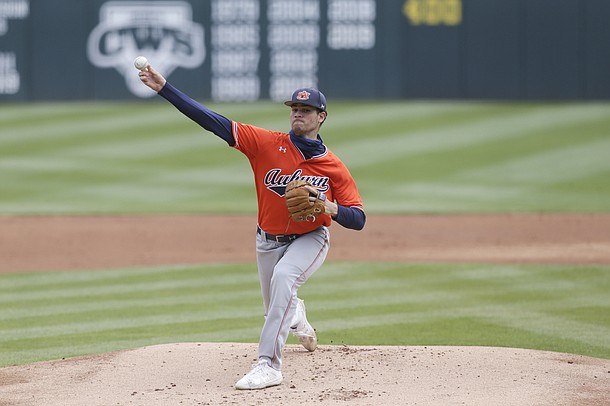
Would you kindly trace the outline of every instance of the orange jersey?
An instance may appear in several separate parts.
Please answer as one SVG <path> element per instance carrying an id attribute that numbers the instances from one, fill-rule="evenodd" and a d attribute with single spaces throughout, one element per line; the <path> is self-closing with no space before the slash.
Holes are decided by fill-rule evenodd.
<path id="1" fill-rule="evenodd" d="M 258 205 L 258 225 L 265 231 L 272 234 L 305 234 L 323 225 L 330 226 L 332 218 L 326 214 L 321 216 L 314 222 L 295 222 L 290 219 L 284 197 L 286 184 L 295 179 L 302 179 L 307 181 L 320 191 L 326 194 L 327 198 L 343 206 L 363 209 L 363 203 L 351 174 L 341 160 L 327 148 L 318 156 L 307 159 L 286 133 L 272 131 L 232 121 L 232 131 L 235 142 L 234 147 L 246 155 L 250 162 L 254 174 Z"/>

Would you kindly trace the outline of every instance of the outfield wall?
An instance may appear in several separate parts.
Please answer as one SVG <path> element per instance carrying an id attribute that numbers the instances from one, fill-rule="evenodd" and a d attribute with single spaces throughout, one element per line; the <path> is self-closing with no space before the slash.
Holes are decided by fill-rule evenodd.
<path id="1" fill-rule="evenodd" d="M 494 99 L 523 100 L 555 100 L 610 99 L 610 0 L 178 0 L 150 1 L 64 0 L 0 0 L 0 100 L 23 101 L 149 98 L 154 95 L 138 82 L 132 60 L 142 53 L 175 84 L 196 98 L 224 101 L 284 100 L 296 86 L 318 86 L 333 98 Z"/>

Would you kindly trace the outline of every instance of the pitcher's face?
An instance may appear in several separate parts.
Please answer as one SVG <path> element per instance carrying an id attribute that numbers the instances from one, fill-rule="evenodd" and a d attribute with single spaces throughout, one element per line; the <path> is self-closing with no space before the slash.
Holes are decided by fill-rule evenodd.
<path id="1" fill-rule="evenodd" d="M 320 111 L 313 107 L 302 104 L 294 104 L 291 108 L 291 116 L 290 114 L 291 128 L 296 135 L 303 136 L 310 138 L 315 139 L 318 133 L 319 128 L 325 118 L 326 113 Z"/>

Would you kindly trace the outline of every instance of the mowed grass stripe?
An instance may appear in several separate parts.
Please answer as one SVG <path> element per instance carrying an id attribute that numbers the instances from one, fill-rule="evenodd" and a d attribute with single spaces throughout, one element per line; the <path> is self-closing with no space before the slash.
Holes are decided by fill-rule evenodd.
<path id="1" fill-rule="evenodd" d="M 94 118 L 81 114 L 71 118 L 60 117 L 55 121 L 38 126 L 27 123 L 20 129 L 20 133 L 15 129 L 0 139 L 0 145 L 7 147 L 7 141 L 15 140 L 19 144 L 28 144 L 34 151 L 42 144 L 47 154 L 54 148 L 59 148 L 63 151 L 78 150 L 78 148 L 93 148 L 111 138 L 117 144 L 125 143 L 125 148 L 100 146 L 103 155 L 104 148 L 109 153 L 120 151 L 124 154 L 131 150 L 135 154 L 146 154 L 149 137 L 157 137 L 156 143 L 162 146 L 164 138 L 170 140 L 179 134 L 181 139 L 187 134 L 201 140 L 201 144 L 215 144 L 211 140 L 221 142 L 182 116 L 169 105 L 166 110 L 155 104 L 150 111 L 136 105 L 125 105 L 123 109 L 117 108 L 116 114 L 103 113 L 98 117 Z M 333 131 L 332 139 L 353 139 L 353 136 L 346 138 L 347 134 L 361 127 L 364 122 L 370 124 L 373 120 L 391 121 L 403 121 L 410 118 L 429 118 L 428 123 L 434 123 L 451 112 L 461 112 L 465 114 L 479 110 L 490 110 L 479 105 L 434 103 L 426 104 L 376 103 L 355 106 L 356 111 L 342 110 L 335 115 L 333 123 L 329 122 L 327 127 Z M 281 111 L 272 122 L 260 117 L 254 124 L 265 128 L 274 127 L 273 123 L 282 120 L 278 130 L 286 131 L 289 126 L 286 112 Z M 68 142 L 75 138 L 80 141 L 72 147 Z M 176 144 L 185 150 L 189 148 L 188 142 L 182 147 L 179 140 Z M 120 139 L 111 135 L 115 133 L 122 133 Z M 55 136 L 66 138 L 65 142 L 60 142 Z M 146 133 L 146 138 L 134 140 L 134 136 L 142 137 Z M 134 147 L 142 146 L 142 148 L 130 149 L 130 141 Z M 341 131 L 335 136 L 335 128 Z M 201 133 L 202 137 L 197 137 L 197 133 Z M 37 145 L 29 145 L 35 141 Z M 99 137 L 105 134 L 109 137 Z M 180 149 L 174 145 L 174 150 Z"/>
<path id="2" fill-rule="evenodd" d="M 0 168 L 13 169 L 23 172 L 39 172 L 43 170 L 59 171 L 78 170 L 96 168 L 103 172 L 115 173 L 123 167 L 123 172 L 127 166 L 135 170 L 146 171 L 154 170 L 154 164 L 142 165 L 142 170 L 130 163 L 167 156 L 173 154 L 179 154 L 195 149 L 200 151 L 202 165 L 206 165 L 205 155 L 224 145 L 219 145 L 217 140 L 210 137 L 203 137 L 184 135 L 178 137 L 161 134 L 151 134 L 147 137 L 122 139 L 114 140 L 100 139 L 98 143 L 76 144 L 63 147 L 57 150 L 37 153 L 29 151 L 21 156 L 14 154 L 0 162 Z"/>
<path id="3" fill-rule="evenodd" d="M 39 302 L 28 302 L 28 307 L 21 305 L 17 308 L 6 308 L 0 316 L 0 325 L 3 329 L 22 328 L 22 324 L 41 326 L 57 323 L 57 319 L 68 320 L 86 320 L 96 313 L 100 316 L 106 315 L 114 317 L 118 314 L 128 316 L 134 312 L 141 312 L 158 313 L 165 309 L 171 310 L 179 306 L 184 309 L 204 306 L 206 310 L 225 307 L 226 303 L 241 302 L 250 299 L 258 303 L 260 294 L 257 289 L 240 289 L 236 291 L 226 291 L 220 290 L 191 293 L 183 292 L 163 292 L 166 296 L 155 296 L 147 295 L 141 298 L 115 298 L 105 297 L 98 301 L 83 300 L 78 302 L 70 301 L 66 303 L 46 305 L 42 308 Z M 446 300 L 450 297 L 450 293 L 419 292 L 406 295 L 403 289 L 390 286 L 386 288 L 369 289 L 365 291 L 361 291 L 358 300 L 353 300 L 347 292 L 337 291 L 334 297 L 338 298 L 333 301 L 317 299 L 317 294 L 315 301 L 322 307 L 336 309 L 362 305 L 377 304 L 379 300 L 379 295 L 383 294 L 385 304 L 417 304 L 428 306 L 437 302 L 440 296 Z"/>
<path id="4" fill-rule="evenodd" d="M 0 367 L 4 366 L 29 363 L 44 360 L 53 360 L 89 354 L 94 354 L 160 344 L 186 342 L 248 342 L 255 343 L 260 333 L 260 322 L 256 326 L 232 328 L 226 328 L 216 331 L 204 331 L 192 333 L 153 335 L 144 338 L 130 337 L 125 339 L 91 340 L 85 344 L 75 344 L 66 339 L 63 344 L 59 343 L 51 347 L 32 348 L 15 350 L 0 355 Z M 121 336 L 128 336 L 126 333 Z"/>
<path id="5" fill-rule="evenodd" d="M 146 277 L 150 280 L 160 277 L 168 277 L 182 273 L 196 273 L 202 268 L 197 265 L 186 265 L 184 266 L 168 266 L 137 268 L 120 268 L 104 270 L 85 271 L 75 272 L 36 272 L 8 273 L 1 276 L 0 293 L 3 291 L 31 290 L 46 289 L 49 285 L 62 286 L 66 286 L 70 284 L 106 282 L 110 282 L 116 280 L 136 279 Z M 221 271 L 216 271 L 213 265 L 207 265 L 205 269 L 208 274 L 214 274 L 217 272 L 224 273 L 224 265 L 220 266 Z"/>
<path id="6" fill-rule="evenodd" d="M 203 306 L 207 309 L 216 307 L 218 303 L 224 304 L 231 301 L 240 302 L 248 298 L 253 299 L 258 299 L 259 292 L 255 290 L 248 290 L 240 289 L 236 291 L 224 291 L 220 290 L 190 293 L 192 291 L 170 292 L 160 292 L 159 296 L 145 295 L 141 298 L 105 297 L 98 301 L 83 300 L 79 302 L 71 301 L 64 303 L 52 304 L 41 307 L 39 302 L 32 303 L 28 306 L 20 306 L 16 308 L 7 308 L 0 316 L 0 325 L 7 329 L 20 326 L 24 323 L 35 325 L 55 324 L 55 318 L 70 320 L 86 319 L 95 314 L 105 315 L 127 314 L 133 311 L 156 311 L 161 308 L 170 309 L 178 306 L 185 308 Z M 48 316 L 55 316 L 51 320 Z"/>
<path id="7" fill-rule="evenodd" d="M 208 133 L 201 137 L 167 136 L 157 133 L 156 137 L 144 137 L 135 139 L 126 137 L 110 140 L 101 140 L 95 137 L 90 137 L 84 145 L 63 146 L 56 153 L 62 153 L 54 160 L 54 155 L 52 151 L 45 151 L 45 160 L 37 159 L 21 159 L 13 157 L 1 164 L 5 167 L 36 170 L 36 171 L 57 169 L 61 170 L 74 169 L 84 170 L 97 166 L 109 167 L 107 158 L 115 160 L 122 158 L 148 157 L 152 154 L 157 156 L 162 153 L 167 154 L 190 150 L 195 147 L 206 147 L 207 149 L 221 146 L 225 147 L 224 143 Z M 409 138 L 410 149 L 413 153 L 419 151 L 417 147 L 417 140 Z M 108 125 L 104 122 L 92 122 L 90 127 L 107 129 Z M 352 122 L 352 118 L 345 120 L 338 119 L 340 125 L 347 129 Z M 382 138 L 376 137 L 375 141 L 376 145 L 392 145 Z M 381 159 L 389 159 L 384 155 L 384 151 L 394 151 L 394 148 L 383 148 Z M 462 131 L 458 128 L 451 128 L 455 131 L 459 131 L 470 134 L 470 129 L 466 128 Z M 432 144 L 437 148 L 441 148 L 443 144 L 433 141 Z M 148 117 L 141 117 L 141 122 L 148 123 Z M 348 142 L 355 144 L 354 148 L 358 148 L 359 143 L 354 143 L 353 139 Z M 454 145 L 450 142 L 445 145 L 450 149 Z M 422 139 L 429 139 L 431 135 L 427 134 Z M 119 127 L 128 133 L 129 128 Z M 404 115 L 394 116 L 403 120 Z M 209 160 L 202 159 L 202 166 Z M 379 108 L 374 111 L 386 112 Z M 205 151 L 213 156 L 213 151 Z M 469 107 L 470 111 L 477 107 Z M 416 105 L 412 110 L 417 111 Z M 373 152 L 380 153 L 373 148 Z M 423 148 L 428 149 L 430 144 Z M 448 109 L 452 106 L 444 106 Z M 83 127 L 82 132 L 86 132 Z M 369 148 L 368 144 L 365 148 Z"/>
<path id="8" fill-rule="evenodd" d="M 449 122 L 440 127 L 431 127 L 417 131 L 410 131 L 407 125 L 402 131 L 355 142 L 341 148 L 341 156 L 351 163 L 347 166 L 356 168 L 367 167 L 390 160 L 407 158 L 412 155 L 416 155 L 495 141 L 521 137 L 526 133 L 533 133 L 537 131 L 548 131 L 553 128 L 560 128 L 566 125 L 606 117 L 610 113 L 610 109 L 604 106 L 600 106 L 596 108 L 575 107 L 569 108 L 546 108 L 528 113 L 521 112 L 499 117 L 486 118 L 476 121 L 468 122 L 458 125 Z"/>
<path id="9" fill-rule="evenodd" d="M 321 132 L 331 149 L 345 161 L 357 181 L 367 209 L 372 212 L 523 211 L 547 211 L 610 210 L 608 164 L 604 159 L 606 133 L 610 130 L 610 105 L 601 103 L 584 104 L 466 103 L 419 103 L 407 102 L 349 103 L 337 102 Z M 10 130 L 0 136 L 3 197 L 0 201 L 0 213 L 13 214 L 47 213 L 254 212 L 255 204 L 251 174 L 247 160 L 220 140 L 191 122 L 163 100 L 153 103 L 121 103 L 116 105 L 116 115 L 109 111 L 113 104 L 100 104 L 100 115 L 89 105 L 82 108 L 67 104 L 66 110 L 73 109 L 74 121 L 67 112 L 54 123 L 51 115 L 45 116 L 44 122 L 22 123 L 23 136 L 12 137 Z M 250 106 L 224 105 L 212 106 L 229 117 L 266 127 L 275 122 L 283 132 L 288 129 L 288 110 L 274 103 Z M 590 151 L 592 159 L 583 159 Z"/>
<path id="10" fill-rule="evenodd" d="M 148 328 L 156 326 L 169 326 L 173 324 L 200 324 L 204 322 L 213 322 L 219 320 L 233 320 L 237 321 L 244 318 L 254 318 L 261 315 L 261 308 L 253 307 L 247 310 L 240 307 L 232 308 L 214 309 L 213 312 L 200 310 L 194 311 L 166 312 L 166 313 L 150 315 L 143 313 L 132 315 L 127 312 L 123 314 L 117 314 L 113 317 L 90 321 L 83 321 L 71 323 L 60 323 L 42 326 L 4 329 L 2 333 L 5 345 L 10 345 L 10 341 L 37 338 L 53 339 L 53 337 L 62 337 L 67 335 L 89 333 L 102 333 L 114 330 Z"/>
<path id="11" fill-rule="evenodd" d="M 34 120 L 9 128 L 0 138 L 0 145 L 4 148 L 15 148 L 20 145 L 33 143 L 32 148 L 41 149 L 37 147 L 52 148 L 53 145 L 61 146 L 72 140 L 81 139 L 85 141 L 87 136 L 92 137 L 96 135 L 107 135 L 117 131 L 123 131 L 127 134 L 142 128 L 151 128 L 157 125 L 180 120 L 174 112 L 161 109 L 137 113 L 133 107 L 127 106 L 123 108 L 118 107 L 112 109 L 102 110 L 99 115 L 92 116 L 75 112 L 69 117 L 64 116 L 52 117 L 39 123 Z"/>
<path id="12" fill-rule="evenodd" d="M 10 106 L 4 106 L 0 114 L 0 121 L 5 131 L 0 138 L 0 146 L 5 147 L 9 145 L 33 141 L 43 142 L 52 139 L 57 142 L 64 138 L 68 138 L 84 134 L 101 133 L 105 130 L 110 133 L 124 129 L 128 138 L 132 132 L 128 131 L 136 128 L 142 128 L 148 130 L 154 130 L 159 124 L 170 123 L 175 127 L 197 128 L 196 124 L 191 123 L 178 111 L 168 103 L 161 100 L 157 102 L 117 103 L 78 103 L 29 104 Z M 264 118 L 275 115 L 272 104 L 260 103 L 261 104 L 236 105 L 230 104 L 210 105 L 214 108 L 221 109 L 229 114 L 243 113 L 244 109 L 253 117 Z M 168 134 L 172 134 L 168 127 Z"/>
<path id="13" fill-rule="evenodd" d="M 327 119 L 322 128 L 322 134 L 328 134 L 324 138 L 328 144 L 340 149 L 343 144 L 350 144 L 353 140 L 378 136 L 379 126 L 385 127 L 389 123 L 394 123 L 398 126 L 404 126 L 411 122 L 424 123 L 424 125 L 437 126 L 439 122 L 443 122 L 449 117 L 458 118 L 463 115 L 467 116 L 484 112 L 489 112 L 489 107 L 483 105 L 466 103 L 462 104 L 456 103 L 395 103 L 381 102 L 383 103 L 359 104 L 348 105 L 336 111 L 330 111 Z"/>
<path id="14" fill-rule="evenodd" d="M 30 290 L 44 289 L 50 285 L 59 286 L 67 286 L 71 284 L 87 284 L 111 282 L 121 280 L 121 282 L 142 280 L 145 276 L 148 281 L 163 279 L 179 279 L 192 276 L 206 277 L 234 275 L 234 273 L 250 275 L 248 271 L 256 267 L 251 264 L 221 264 L 191 265 L 182 265 L 133 268 L 121 268 L 80 271 L 74 272 L 70 271 L 62 272 L 32 272 L 8 273 L 0 275 L 1 282 L 0 287 L 0 294 L 3 290 L 14 291 L 21 289 Z M 328 272 L 318 272 L 315 277 L 319 279 L 330 278 L 340 278 L 351 272 L 351 265 L 335 263 Z"/>
<path id="15" fill-rule="evenodd" d="M 23 151 L 30 152 L 43 149 L 45 157 L 51 156 L 54 149 L 63 158 L 89 156 L 94 158 L 105 157 L 117 158 L 146 156 L 154 152 L 158 155 L 167 148 L 166 153 L 186 151 L 194 147 L 204 147 L 225 146 L 224 142 L 192 123 L 168 106 L 166 112 L 157 106 L 151 111 L 142 111 L 134 106 L 116 114 L 105 114 L 95 118 L 77 116 L 74 118 L 57 120 L 40 126 L 30 124 L 18 129 L 14 129 L 0 139 L 0 144 L 6 148 L 9 141 L 17 141 L 16 144 L 24 144 L 29 146 Z M 353 112 L 338 113 L 333 125 L 347 132 L 351 128 L 357 128 L 363 122 L 369 122 L 374 117 L 383 120 L 398 119 L 402 120 L 410 116 L 433 115 L 442 115 L 447 111 L 468 110 L 468 107 L 459 105 L 421 106 L 415 105 L 405 111 L 405 107 L 400 103 L 386 108 L 378 105 L 367 105 L 360 115 Z M 281 131 L 288 131 L 289 124 L 286 114 L 281 114 Z M 274 127 L 273 122 L 259 119 L 260 123 L 255 124 L 266 128 Z M 16 152 L 14 148 L 8 150 L 13 156 Z M 120 138 L 111 135 L 122 132 Z M 60 136 L 66 140 L 58 140 L 56 136 Z"/>
<path id="16" fill-rule="evenodd" d="M 61 291 L 52 296 L 53 304 L 46 306 L 40 306 L 48 300 L 42 295 L 39 301 L 28 296 L 23 298 L 23 304 L 18 308 L 7 308 L 0 317 L 0 325 L 8 335 L 15 328 L 22 331 L 21 323 L 35 326 L 31 329 L 36 330 L 42 326 L 51 325 L 61 332 L 70 330 L 68 325 L 60 325 L 62 320 L 88 321 L 95 312 L 99 318 L 105 313 L 116 318 L 118 314 L 126 318 L 139 317 L 143 314 L 162 313 L 174 310 L 177 306 L 186 311 L 203 305 L 207 309 L 219 307 L 217 303 L 228 303 L 252 300 L 258 303 L 259 293 L 258 289 L 244 289 L 252 284 L 237 284 L 231 287 L 226 284 L 206 285 L 203 289 L 200 284 L 188 280 L 180 284 L 168 284 L 167 289 L 160 289 L 158 283 L 147 289 L 135 288 L 116 292 L 114 286 L 100 289 L 100 294 L 95 296 L 95 302 L 91 302 L 91 297 L 85 288 L 85 294 L 74 293 L 69 295 Z M 340 304 L 339 308 L 365 304 L 374 304 L 378 302 L 378 296 L 383 293 L 387 303 L 432 303 L 439 298 L 431 293 L 404 295 L 404 288 L 396 288 L 392 281 L 378 281 L 359 286 L 351 284 L 347 289 L 337 289 L 335 283 L 324 289 L 317 289 L 316 294 L 324 294 L 335 293 L 338 297 L 348 290 L 358 289 L 361 291 L 357 303 L 347 298 Z M 140 298 L 133 298 L 133 291 L 137 291 Z M 445 300 L 452 295 L 443 294 Z M 55 304 L 57 300 L 67 303 Z M 46 316 L 54 316 L 52 320 Z"/>
<path id="17" fill-rule="evenodd" d="M 401 166 L 404 170 L 403 178 L 407 181 L 412 182 L 444 179 L 452 179 L 460 173 L 509 163 L 514 160 L 519 160 L 551 153 L 555 151 L 567 150 L 566 159 L 570 159 L 569 149 L 595 142 L 601 142 L 607 139 L 607 135 L 610 130 L 610 120 L 605 117 L 599 117 L 586 123 L 572 121 L 568 124 L 560 126 L 549 125 L 532 131 L 523 128 L 507 137 L 491 135 L 487 136 L 482 135 L 475 143 L 452 144 L 447 148 L 428 148 L 410 156 L 402 164 L 399 160 L 391 159 L 374 166 L 374 172 L 390 174 L 397 166 Z M 598 124 L 598 129 L 585 132 L 581 131 L 581 124 Z M 462 132 L 446 135 L 449 137 L 459 139 L 464 136 Z M 355 170 L 362 173 L 366 176 L 367 171 Z M 602 170 L 608 165 L 601 165 Z M 549 170 L 544 167 L 539 170 Z"/>
<path id="18" fill-rule="evenodd" d="M 69 288 L 48 286 L 41 290 L 37 290 L 24 292 L 4 292 L 0 298 L 0 303 L 14 303 L 18 301 L 51 300 L 71 298 L 73 299 L 82 298 L 88 298 L 109 295 L 137 293 L 159 291 L 171 289 L 192 288 L 197 287 L 201 289 L 213 289 L 216 287 L 222 287 L 227 288 L 232 285 L 236 286 L 240 286 L 251 282 L 253 278 L 236 279 L 230 276 L 222 276 L 218 277 L 192 277 L 173 280 L 147 281 L 143 281 L 131 283 L 122 282 L 118 281 L 113 284 L 90 286 L 84 286 Z"/>
<path id="19" fill-rule="evenodd" d="M 16 352 L 28 353 L 21 348 L 27 347 L 31 351 L 54 353 L 68 349 L 74 356 L 73 348 L 85 348 L 82 343 L 88 343 L 98 348 L 94 351 L 99 353 L 100 347 L 108 347 L 108 344 L 117 342 L 128 343 L 127 346 L 111 348 L 108 350 L 114 350 L 152 344 L 162 342 L 171 342 L 191 340 L 204 341 L 209 338 L 214 338 L 215 341 L 223 341 L 223 333 L 228 338 L 224 340 L 235 341 L 231 334 L 237 334 L 245 340 L 254 342 L 260 331 L 260 320 L 242 319 L 237 321 L 233 320 L 227 321 L 219 320 L 215 323 L 200 323 L 196 332 L 193 323 L 173 323 L 165 325 L 136 327 L 132 328 L 119 328 L 103 332 L 106 340 L 99 340 L 99 332 L 95 332 L 76 334 L 71 334 L 43 339 L 24 339 L 22 343 L 11 341 L 6 343 L 6 352 L 0 351 L 0 358 L 13 357 Z M 137 344 L 132 347 L 131 342 Z"/>
<path id="20" fill-rule="evenodd" d="M 609 125 L 608 118 L 601 116 L 586 122 L 570 122 L 560 126 L 551 125 L 528 132 L 523 128 L 506 138 L 497 138 L 493 135 L 483 136 L 477 143 L 460 145 L 454 144 L 452 148 L 425 148 L 411 155 L 356 168 L 352 171 L 361 184 L 366 184 L 374 201 L 367 200 L 367 208 L 374 211 L 389 212 L 415 212 L 538 211 L 542 209 L 535 202 L 546 202 L 544 210 L 572 211 L 603 211 L 609 201 L 606 195 L 610 188 L 610 162 L 607 158 L 608 144 L 605 130 Z M 460 138 L 462 133 L 448 136 Z M 396 180 L 398 173 L 402 182 Z M 588 131 L 581 130 L 589 127 Z"/>
<path id="21" fill-rule="evenodd" d="M 610 320 L 598 315 L 610 311 L 610 267 L 559 267 L 469 265 L 328 263 L 301 289 L 300 296 L 306 300 L 310 318 L 320 333 L 320 343 L 340 342 L 355 343 L 369 342 L 410 345 L 434 334 L 435 343 L 472 344 L 464 339 L 477 335 L 477 344 L 514 345 L 610 358 Z M 106 281 L 102 276 L 104 271 L 75 273 L 73 284 L 66 273 L 19 275 L 18 292 L 1 291 L 0 313 L 10 315 L 0 318 L 0 364 L 18 362 L 16 353 L 28 360 L 79 354 L 144 345 L 173 340 L 256 340 L 262 323 L 262 306 L 256 271 L 253 265 L 228 265 L 156 269 L 147 274 L 145 269 L 116 271 L 111 271 Z M 30 290 L 25 286 L 28 276 L 35 282 L 37 275 L 46 280 Z M 5 276 L 0 275 L 1 287 Z"/>
<path id="22" fill-rule="evenodd" d="M 147 326 L 189 321 L 209 321 L 219 319 L 254 317 L 261 314 L 260 295 L 257 289 L 241 289 L 237 291 L 205 291 L 198 294 L 183 295 L 135 300 L 127 299 L 123 301 L 102 299 L 99 303 L 91 305 L 86 302 L 74 303 L 73 309 L 68 309 L 66 305 L 55 306 L 51 309 L 29 308 L 17 317 L 13 314 L 0 320 L 4 339 L 29 338 L 104 330 L 113 328 Z M 407 304 L 411 310 L 416 305 L 421 309 L 433 307 L 440 297 L 433 293 L 418 293 L 407 295 L 399 288 L 393 288 L 390 282 L 383 287 L 377 286 L 367 290 L 362 289 L 358 299 L 346 298 L 329 302 L 328 300 L 316 300 L 319 306 L 337 311 L 379 306 L 379 296 L 384 294 L 383 306 L 399 306 L 403 309 Z M 248 302 L 254 305 L 245 312 L 230 303 Z M 180 310 L 180 314 L 176 317 L 175 310 Z M 444 294 L 445 301 L 451 294 Z M 336 295 L 342 295 L 339 290 Z"/>
<path id="23" fill-rule="evenodd" d="M 7 131 L 5 135 L 9 135 L 13 129 L 21 129 L 28 128 L 32 130 L 28 135 L 35 136 L 41 136 L 46 126 L 55 122 L 70 120 L 75 118 L 88 119 L 103 116 L 111 116 L 124 109 L 125 104 L 92 102 L 88 103 L 58 103 L 34 103 L 10 105 L 4 105 L 0 112 L 0 120 L 3 126 Z"/>
<path id="24" fill-rule="evenodd" d="M 550 185 L 570 181 L 576 181 L 596 174 L 610 171 L 610 138 L 607 138 L 562 148 L 541 152 L 523 157 L 516 157 L 508 161 L 455 175 L 456 179 L 482 180 L 507 184 L 536 185 Z"/>
<path id="25" fill-rule="evenodd" d="M 196 303 L 213 304 L 240 298 L 253 293 L 251 290 L 242 288 L 257 283 L 256 265 L 252 264 L 219 265 L 197 265 L 168 267 L 138 268 L 76 272 L 10 273 L 2 275 L 0 287 L 0 300 L 5 303 L 3 311 L 0 315 L 0 320 L 68 313 L 73 314 L 107 309 L 109 310 L 147 305 L 166 305 Z M 321 281 L 329 280 L 331 286 L 335 286 L 337 281 L 351 274 L 351 267 L 333 266 L 327 271 L 318 273 L 315 278 Z M 380 287 L 387 288 L 386 284 L 380 280 Z M 253 291 L 259 296 L 258 285 Z M 91 300 L 91 294 L 96 294 L 96 300 Z"/>
<path id="26" fill-rule="evenodd" d="M 316 328 L 321 331 L 332 331 L 338 328 L 350 329 L 398 324 L 408 325 L 436 319 L 445 320 L 471 318 L 498 325 L 579 342 L 587 345 L 600 346 L 600 337 L 610 337 L 610 326 L 600 326 L 589 323 L 570 320 L 560 317 L 555 317 L 543 312 L 532 311 L 524 306 L 489 306 L 484 311 L 479 307 L 455 307 L 449 315 L 445 309 L 437 310 L 429 310 L 418 308 L 405 308 L 405 303 L 395 299 L 393 301 L 368 303 L 346 302 L 332 310 L 345 312 L 345 316 L 330 318 L 326 315 L 316 319 Z M 166 327 L 176 324 L 191 324 L 200 325 L 217 321 L 237 325 L 244 319 L 258 319 L 262 311 L 256 306 L 247 309 L 237 307 L 217 309 L 213 311 L 194 311 L 153 315 L 143 314 L 133 318 L 123 317 L 110 318 L 101 320 L 49 325 L 41 327 L 32 327 L 9 329 L 3 329 L 2 338 L 5 348 L 10 348 L 13 342 L 43 337 L 47 342 L 70 335 L 97 333 L 103 334 L 115 330 Z M 366 316 L 357 316 L 364 313 L 374 313 Z M 318 306 L 326 306 L 322 301 Z"/>
<path id="27" fill-rule="evenodd" d="M 606 337 L 610 335 L 610 327 L 600 327 L 590 323 L 570 321 L 560 317 L 550 317 L 546 314 L 529 311 L 525 306 L 515 306 L 510 308 L 503 307 L 496 309 L 490 307 L 483 312 L 480 308 L 456 307 L 450 314 L 445 310 L 430 310 L 398 311 L 372 315 L 335 318 L 318 320 L 315 327 L 321 331 L 330 332 L 343 329 L 352 330 L 360 328 L 371 328 L 392 325 L 401 325 L 404 331 L 408 332 L 409 326 L 437 320 L 440 326 L 452 320 L 463 320 L 472 319 L 499 326 L 505 329 L 514 329 L 581 343 L 585 346 L 609 347 L 600 342 L 600 337 Z M 363 311 L 371 311 L 360 307 L 353 307 L 354 314 L 359 314 Z M 450 336 L 451 330 L 444 334 Z"/>

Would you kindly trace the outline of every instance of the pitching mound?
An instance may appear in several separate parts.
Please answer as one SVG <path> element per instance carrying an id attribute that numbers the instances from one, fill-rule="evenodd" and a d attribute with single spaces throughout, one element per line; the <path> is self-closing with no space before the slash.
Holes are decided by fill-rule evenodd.
<path id="1" fill-rule="evenodd" d="M 332 405 L 496 405 L 598 405 L 610 403 L 610 361 L 568 354 L 517 349 L 476 347 L 406 347 L 384 346 L 366 347 L 322 346 L 312 354 L 298 346 L 289 344 L 285 349 L 284 384 L 259 391 L 237 391 L 232 386 L 255 363 L 256 345 L 232 343 L 182 343 L 152 346 L 133 350 L 0 369 L 0 405 L 90 406 L 125 405 L 302 405 L 309 404 Z"/>

